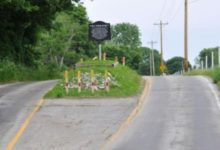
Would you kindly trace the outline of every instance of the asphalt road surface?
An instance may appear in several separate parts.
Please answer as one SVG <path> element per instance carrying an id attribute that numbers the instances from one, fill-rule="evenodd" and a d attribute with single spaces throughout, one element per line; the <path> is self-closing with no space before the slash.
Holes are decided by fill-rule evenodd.
<path id="1" fill-rule="evenodd" d="M 151 78 L 151 89 L 143 107 L 140 113 L 119 138 L 114 141 L 107 149 L 110 150 L 220 150 L 220 110 L 219 93 L 215 86 L 207 79 L 203 77 L 193 77 L 171 76 L 165 77 L 157 77 Z"/>
<path id="2" fill-rule="evenodd" d="M 57 81 L 46 81 L 42 82 L 19 83 L 3 85 L 0 85 L 0 150 L 4 150 L 6 146 L 11 139 L 24 121 L 27 116 L 33 109 L 38 100 L 42 98 L 46 91 L 52 87 L 56 82 Z"/>

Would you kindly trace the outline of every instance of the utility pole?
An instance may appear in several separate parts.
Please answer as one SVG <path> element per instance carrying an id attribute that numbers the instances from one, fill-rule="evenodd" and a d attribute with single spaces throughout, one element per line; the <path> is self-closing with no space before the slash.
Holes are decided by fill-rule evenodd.
<path id="1" fill-rule="evenodd" d="M 220 47 L 218 47 L 218 64 L 220 67 Z"/>
<path id="2" fill-rule="evenodd" d="M 212 51 L 211 54 L 211 68 L 214 69 L 214 51 Z"/>
<path id="3" fill-rule="evenodd" d="M 205 59 L 205 64 L 207 70 L 208 68 L 208 56 L 206 54 Z"/>
<path id="4" fill-rule="evenodd" d="M 165 68 L 163 61 L 163 27 L 164 25 L 168 25 L 168 23 L 163 23 L 161 20 L 160 23 L 156 23 L 153 25 L 159 25 L 160 27 L 160 41 L 161 55 L 161 63 L 160 68 L 163 75 L 164 72 L 164 66 Z"/>
<path id="5" fill-rule="evenodd" d="M 152 76 L 152 71 L 153 73 L 152 68 L 152 54 L 150 52 L 150 76 Z"/>
<path id="6" fill-rule="evenodd" d="M 153 73 L 153 77 L 155 74 L 155 67 L 154 54 L 154 44 L 158 43 L 157 42 L 152 40 L 153 41 L 147 42 L 151 45 L 152 53 L 152 63 Z"/>
<path id="7" fill-rule="evenodd" d="M 188 0 L 185 0 L 184 15 L 184 68 L 185 72 L 188 72 L 188 66 L 189 68 L 188 59 Z"/>

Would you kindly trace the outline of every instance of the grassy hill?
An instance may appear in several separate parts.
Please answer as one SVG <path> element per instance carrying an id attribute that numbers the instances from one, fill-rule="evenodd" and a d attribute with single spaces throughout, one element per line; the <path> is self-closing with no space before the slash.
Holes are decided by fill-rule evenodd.
<path id="1" fill-rule="evenodd" d="M 56 86 L 50 91 L 46 94 L 47 99 L 48 98 L 69 97 L 124 97 L 131 96 L 135 95 L 139 93 L 141 89 L 141 78 L 137 73 L 126 66 L 123 66 L 119 64 L 115 66 L 113 61 L 101 61 L 95 60 L 97 61 L 91 60 L 93 61 L 87 61 L 80 63 L 76 64 L 77 67 L 75 69 L 69 70 L 69 81 L 70 85 L 74 87 L 75 84 L 75 88 L 71 88 L 69 89 L 69 93 L 67 94 L 64 87 L 65 83 L 65 79 L 63 77 Z M 107 90 L 101 89 L 98 90 L 93 93 L 90 87 L 85 88 L 84 87 L 80 93 L 79 93 L 77 87 L 76 89 L 77 83 L 77 75 L 78 71 L 80 71 L 82 76 L 86 76 L 84 78 L 88 80 L 88 85 L 90 81 L 90 77 L 91 71 L 92 69 L 96 77 L 99 78 L 100 85 L 104 77 L 106 72 L 108 72 L 108 76 L 111 81 L 110 84 L 110 90 L 109 92 L 105 91 Z M 84 81 L 82 78 L 82 83 L 87 81 Z"/>

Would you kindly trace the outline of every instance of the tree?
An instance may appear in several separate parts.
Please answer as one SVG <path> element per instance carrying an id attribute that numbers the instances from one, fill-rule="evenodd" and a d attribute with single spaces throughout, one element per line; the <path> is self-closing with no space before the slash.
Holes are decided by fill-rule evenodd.
<path id="1" fill-rule="evenodd" d="M 56 12 L 62 11 L 73 7 L 72 0 L 4 0 L 0 2 L 0 21 L 1 19 L 0 26 L 0 47 L 1 45 L 0 57 L 4 59 L 6 58 L 16 62 L 22 63 L 28 65 L 32 65 L 35 59 L 38 59 L 40 55 L 38 51 L 35 51 L 34 46 L 38 40 L 38 36 L 39 32 L 42 28 L 46 29 L 50 29 L 52 21 Z M 73 0 L 77 2 L 79 0 Z"/>
<path id="2" fill-rule="evenodd" d="M 121 24 L 117 24 L 113 26 L 112 27 L 112 42 L 117 45 L 121 45 L 130 47 L 131 48 L 136 48 L 140 46 L 141 44 L 140 37 L 140 33 L 139 29 L 137 25 L 135 25 L 128 23 L 119 23 Z"/>
<path id="3" fill-rule="evenodd" d="M 120 46 L 108 43 L 103 46 L 103 52 L 106 52 L 107 54 L 107 59 L 114 60 L 114 59 L 116 55 L 119 59 L 120 64 L 122 61 L 122 57 L 126 57 L 126 65 L 135 70 L 140 74 L 143 75 L 150 75 L 150 66 L 149 57 L 151 52 L 152 52 L 150 48 L 144 47 L 137 48 L 132 50 L 128 47 L 124 46 Z M 159 69 L 160 61 L 160 55 L 158 51 L 154 50 L 155 66 L 155 70 L 156 74 L 158 74 L 160 73 Z"/>
<path id="4" fill-rule="evenodd" d="M 171 74 L 173 74 L 182 70 L 183 70 L 183 62 L 184 58 L 180 57 L 174 57 L 172 58 L 168 60 L 167 59 L 166 66 L 168 70 L 168 73 Z"/>
<path id="5" fill-rule="evenodd" d="M 217 65 L 218 63 L 218 47 L 214 47 L 216 48 L 205 48 L 200 52 L 199 57 L 197 61 L 197 63 L 201 63 L 199 62 L 203 61 L 205 66 L 206 57 L 207 55 L 208 61 L 208 67 L 211 67 L 211 56 L 213 51 L 214 53 L 214 65 Z"/>
<path id="6" fill-rule="evenodd" d="M 73 7 L 73 8 L 67 11 L 61 12 L 56 14 L 56 17 L 52 24 L 52 28 L 50 31 L 46 31 L 42 33 L 40 43 L 39 41 L 37 49 L 42 51 L 43 50 L 45 54 L 44 57 L 44 61 L 47 62 L 54 62 L 61 67 L 62 67 L 64 63 L 69 66 L 74 64 L 81 58 L 91 57 L 94 56 L 94 52 L 96 52 L 92 50 L 96 48 L 93 42 L 88 40 L 88 26 L 89 22 L 85 8 L 81 5 L 76 6 L 78 7 Z"/>
<path id="7" fill-rule="evenodd" d="M 141 52 L 142 60 L 139 64 L 138 71 L 141 75 L 150 75 L 150 54 L 152 53 L 152 49 L 146 47 L 143 47 L 139 48 Z M 160 55 L 158 51 L 157 50 L 153 50 L 154 52 L 154 57 L 155 71 L 156 75 L 159 75 L 160 73 L 159 67 L 160 65 Z"/>

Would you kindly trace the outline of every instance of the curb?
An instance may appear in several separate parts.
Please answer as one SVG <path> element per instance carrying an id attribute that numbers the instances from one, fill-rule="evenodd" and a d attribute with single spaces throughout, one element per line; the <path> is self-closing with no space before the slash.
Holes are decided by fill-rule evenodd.
<path id="1" fill-rule="evenodd" d="M 142 92 L 140 97 L 138 98 L 138 102 L 137 104 L 132 111 L 125 120 L 120 126 L 116 132 L 112 134 L 106 143 L 99 148 L 99 150 L 105 150 L 105 148 L 118 138 L 119 138 L 119 137 L 124 131 L 132 122 L 140 111 L 145 101 L 145 97 L 148 95 L 149 91 L 150 84 L 149 79 L 148 80 L 145 76 L 144 79 L 144 88 Z"/>

